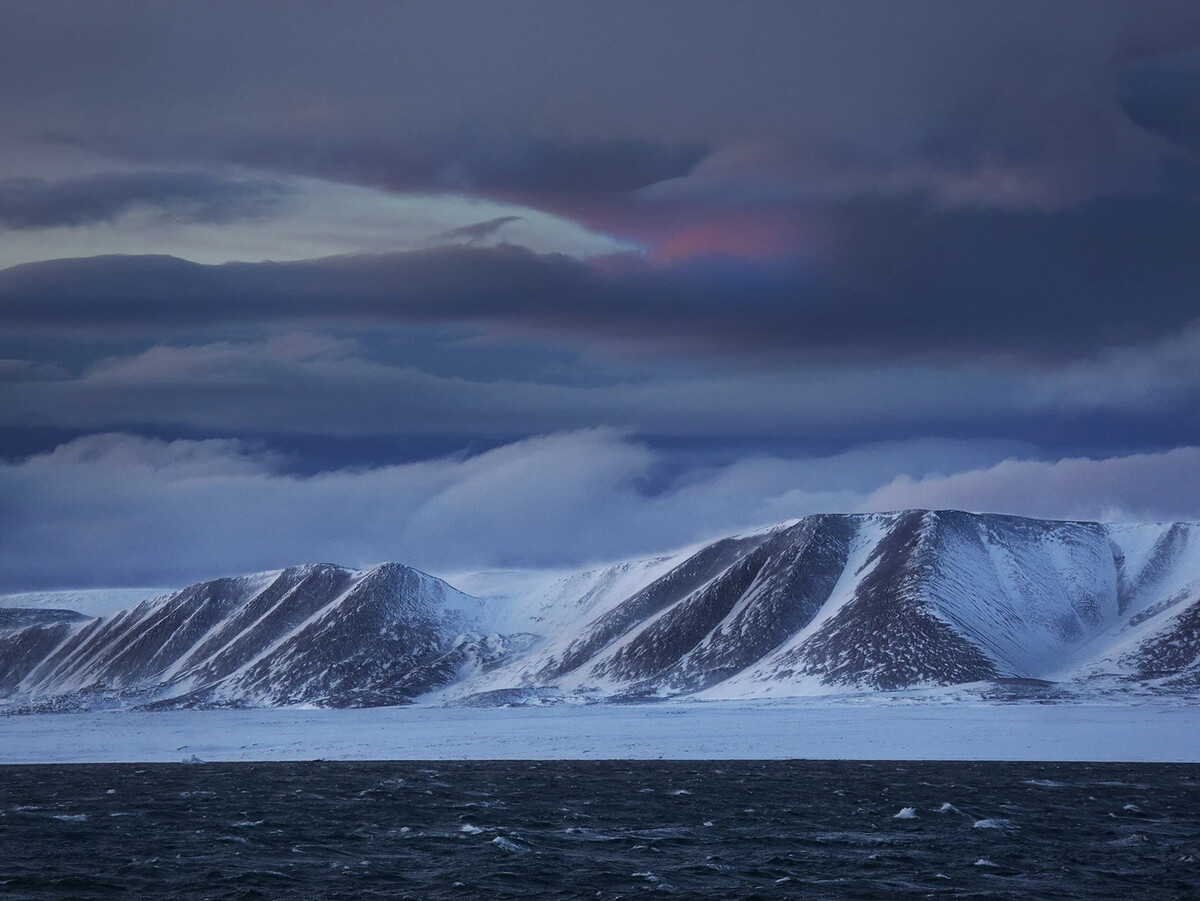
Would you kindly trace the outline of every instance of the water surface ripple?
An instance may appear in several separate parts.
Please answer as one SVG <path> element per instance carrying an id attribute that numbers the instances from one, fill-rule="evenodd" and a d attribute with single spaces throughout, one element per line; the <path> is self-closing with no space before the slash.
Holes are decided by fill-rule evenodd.
<path id="1" fill-rule="evenodd" d="M 1200 899 L 1200 765 L 883 762 L 504 762 L 340 762 L 167 765 L 61 765 L 0 767 L 0 898 L 340 899 L 578 898 L 863 899 Z"/>

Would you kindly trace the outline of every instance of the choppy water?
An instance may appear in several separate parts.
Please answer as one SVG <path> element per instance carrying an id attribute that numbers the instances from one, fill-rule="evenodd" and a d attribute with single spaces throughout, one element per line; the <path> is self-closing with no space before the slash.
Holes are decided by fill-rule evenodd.
<path id="1" fill-rule="evenodd" d="M 23 766 L 0 767 L 0 898 L 628 898 L 662 894 L 693 898 L 934 899 L 1200 899 L 1200 767 L 1164 765 L 800 762 L 579 762 L 319 763 Z"/>

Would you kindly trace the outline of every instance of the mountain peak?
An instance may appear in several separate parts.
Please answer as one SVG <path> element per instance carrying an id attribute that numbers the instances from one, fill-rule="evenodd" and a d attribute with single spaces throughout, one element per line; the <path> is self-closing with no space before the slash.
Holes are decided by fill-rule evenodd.
<path id="1" fill-rule="evenodd" d="M 288 704 L 364 705 L 406 703 L 435 691 L 443 700 L 661 697 L 697 693 L 718 697 L 775 696 L 817 692 L 886 690 L 1006 680 L 1053 680 L 1075 689 L 1102 683 L 1116 690 L 1191 691 L 1200 686 L 1200 528 L 1193 524 L 1108 524 L 938 510 L 905 510 L 870 514 L 816 514 L 647 561 L 621 563 L 548 580 L 503 573 L 470 579 L 475 597 L 404 564 L 389 562 L 361 571 L 323 562 L 204 582 L 95 620 L 49 611 L 0 614 L 0 695 L 27 706 L 85 704 L 91 699 L 159 705 Z"/>

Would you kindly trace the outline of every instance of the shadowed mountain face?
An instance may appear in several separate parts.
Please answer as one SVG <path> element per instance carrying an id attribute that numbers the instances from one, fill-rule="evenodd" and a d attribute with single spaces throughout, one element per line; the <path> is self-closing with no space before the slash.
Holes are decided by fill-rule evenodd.
<path id="1" fill-rule="evenodd" d="M 927 584 L 933 575 L 937 550 L 931 534 L 933 524 L 918 513 L 902 515 L 873 549 L 852 598 L 804 643 L 781 656 L 780 663 L 796 669 L 779 673 L 785 678 L 795 671 L 820 677 L 822 681 L 858 683 L 881 689 L 897 689 L 925 683 L 971 682 L 996 677 L 997 668 L 974 643 L 939 618 L 927 601 Z M 880 640 L 869 640 L 868 636 L 879 636 Z"/>
<path id="2" fill-rule="evenodd" d="M 14 691 L 36 666 L 67 639 L 76 625 L 87 619 L 81 615 L 70 610 L 47 609 L 0 608 L 0 696 Z"/>
<path id="3" fill-rule="evenodd" d="M 576 669 L 620 637 L 668 608 L 673 609 L 742 560 L 748 551 L 752 553 L 765 539 L 761 537 L 721 540 L 693 555 L 682 564 L 629 598 L 591 624 L 586 634 L 571 643 L 560 660 L 553 660 L 544 668 L 543 677 L 551 679 Z"/>
<path id="4" fill-rule="evenodd" d="M 398 564 L 386 564 L 363 574 L 325 564 L 297 567 L 273 573 L 203 583 L 121 612 L 110 619 L 91 620 L 69 634 L 66 626 L 58 642 L 19 678 L 20 686 L 32 696 L 109 693 L 182 705 L 320 703 L 332 706 L 402 704 L 452 678 L 474 647 L 463 633 L 478 603 L 437 579 Z"/>
<path id="5" fill-rule="evenodd" d="M 843 690 L 888 690 L 1012 679 L 1043 679 L 1164 691 L 1190 691 L 1200 686 L 1200 528 L 1190 524 L 1111 525 L 1044 521 L 956 512 L 911 511 L 892 514 L 818 515 L 756 534 L 729 538 L 677 557 L 569 577 L 544 590 L 481 600 L 398 563 L 360 572 L 324 564 L 203 583 L 100 619 L 87 620 L 68 611 L 0 609 L 0 694 L 22 709 L 96 698 L 161 706 L 318 704 L 334 706 L 401 704 L 422 696 L 473 704 L 527 702 L 568 697 L 631 699 L 697 693 L 718 697 L 774 696 Z M 587 602 L 562 587 L 578 584 Z M 620 584 L 622 593 L 597 589 Z"/>
<path id="6" fill-rule="evenodd" d="M 647 690 L 663 683 L 673 692 L 697 690 L 715 684 L 747 667 L 810 622 L 828 598 L 846 563 L 850 533 L 847 520 L 836 517 L 813 517 L 773 535 L 708 582 L 685 597 L 591 669 L 594 674 L 622 681 L 640 681 Z"/>
<path id="7" fill-rule="evenodd" d="M 1117 687 L 1132 682 L 1154 689 L 1188 688 L 1187 672 L 1200 672 L 1200 645 L 1185 610 L 1200 611 L 1200 528 L 1190 524 L 1102 525 L 940 511 L 911 511 L 892 514 L 811 516 L 760 535 L 717 542 L 680 561 L 675 568 L 601 614 L 489 678 L 475 680 L 462 690 L 511 702 L 524 690 L 539 698 L 548 690 L 621 698 L 661 697 L 700 692 L 712 697 L 780 696 L 844 690 L 889 690 L 1001 680 L 1072 680 L 1105 676 Z"/>

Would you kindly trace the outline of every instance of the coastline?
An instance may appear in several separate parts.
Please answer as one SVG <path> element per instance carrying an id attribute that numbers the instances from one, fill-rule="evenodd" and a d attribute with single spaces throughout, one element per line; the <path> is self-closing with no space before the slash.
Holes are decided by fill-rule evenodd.
<path id="1" fill-rule="evenodd" d="M 1200 762 L 1200 706 L 1160 702 L 1132 704 L 1074 703 L 886 703 L 822 699 L 794 699 L 786 701 L 676 701 L 644 705 L 601 705 L 478 709 L 423 706 L 356 709 L 287 708 L 157 711 L 118 710 L 0 717 L 0 764 L 206 761 L 326 760 L 711 759 L 978 760 L 1112 762 Z"/>

